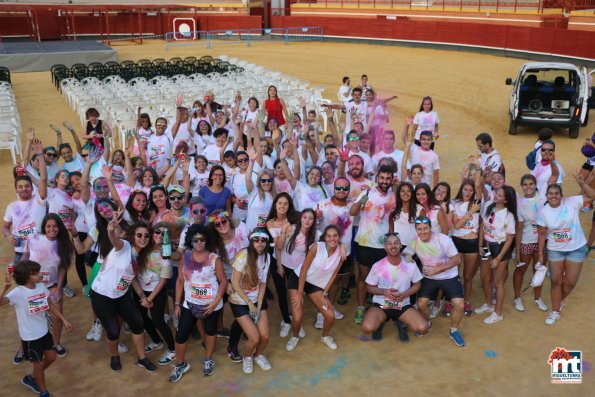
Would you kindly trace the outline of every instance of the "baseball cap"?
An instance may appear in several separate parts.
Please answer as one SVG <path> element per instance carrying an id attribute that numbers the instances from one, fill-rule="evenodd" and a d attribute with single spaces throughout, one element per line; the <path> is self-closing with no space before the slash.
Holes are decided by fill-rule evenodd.
<path id="1" fill-rule="evenodd" d="M 168 192 L 168 194 L 170 194 L 174 191 L 179 193 L 183 195 L 184 193 L 185 195 L 185 190 L 181 185 L 173 184 L 174 185 L 170 185 L 167 190 Z"/>

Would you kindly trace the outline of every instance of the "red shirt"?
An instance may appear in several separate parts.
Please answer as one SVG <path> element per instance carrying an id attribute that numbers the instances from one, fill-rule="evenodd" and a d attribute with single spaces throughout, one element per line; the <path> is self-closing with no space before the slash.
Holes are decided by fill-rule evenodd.
<path id="1" fill-rule="evenodd" d="M 265 100 L 264 105 L 266 110 L 267 116 L 269 120 L 273 118 L 277 121 L 279 127 L 285 125 L 285 120 L 283 114 L 282 106 L 278 97 L 274 99 L 269 99 Z"/>

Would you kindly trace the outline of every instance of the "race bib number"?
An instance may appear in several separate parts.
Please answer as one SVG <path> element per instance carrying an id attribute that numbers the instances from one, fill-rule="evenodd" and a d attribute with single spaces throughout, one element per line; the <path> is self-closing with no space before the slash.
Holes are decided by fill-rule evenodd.
<path id="1" fill-rule="evenodd" d="M 116 290 L 119 291 L 126 291 L 128 288 L 132 280 L 132 277 L 127 275 L 122 275 L 117 285 Z"/>
<path id="2" fill-rule="evenodd" d="M 475 229 L 473 220 L 471 219 L 470 219 L 466 221 L 462 228 L 462 229 L 469 230 L 473 230 Z"/>
<path id="3" fill-rule="evenodd" d="M 269 214 L 258 214 L 257 219 L 257 227 L 265 227 L 266 225 L 266 219 L 268 215 Z"/>
<path id="4" fill-rule="evenodd" d="M 538 235 L 538 229 L 539 227 L 535 221 L 532 221 L 531 225 L 532 229 L 534 235 Z"/>
<path id="5" fill-rule="evenodd" d="M 385 298 L 384 301 L 383 308 L 386 309 L 399 310 L 402 308 L 403 304 L 402 300 L 401 302 L 394 301 L 387 298 Z"/>
<path id="6" fill-rule="evenodd" d="M 49 272 L 39 272 L 39 273 L 41 277 L 41 283 L 46 284 L 46 286 L 49 282 Z"/>
<path id="7" fill-rule="evenodd" d="M 483 226 L 484 234 L 490 236 L 491 238 L 495 238 L 495 231 L 493 226 L 485 222 L 484 221 Z"/>
<path id="8" fill-rule="evenodd" d="M 29 314 L 34 314 L 40 312 L 46 311 L 49 309 L 48 300 L 46 293 L 42 293 L 40 294 L 34 295 L 27 298 L 27 303 Z"/>
<path id="9" fill-rule="evenodd" d="M 195 299 L 203 300 L 207 300 L 212 298 L 213 294 L 212 293 L 212 285 L 210 284 L 192 284 L 191 287 L 191 297 Z"/>
<path id="10" fill-rule="evenodd" d="M 571 229 L 569 228 L 563 228 L 559 229 L 553 229 L 552 234 L 553 238 L 556 243 L 561 243 L 570 242 L 572 239 Z"/>

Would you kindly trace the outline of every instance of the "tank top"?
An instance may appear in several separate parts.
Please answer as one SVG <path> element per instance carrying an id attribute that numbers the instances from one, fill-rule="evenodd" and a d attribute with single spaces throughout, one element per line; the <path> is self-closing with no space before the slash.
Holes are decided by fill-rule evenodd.
<path id="1" fill-rule="evenodd" d="M 188 308 L 187 302 L 198 305 L 206 305 L 210 303 L 215 299 L 219 286 L 216 274 L 216 261 L 219 256 L 214 253 L 210 253 L 205 263 L 197 263 L 192 257 L 192 251 L 189 251 L 184 254 L 184 265 L 183 269 L 184 281 L 184 289 L 185 299 L 182 307 Z M 214 310 L 220 310 L 223 306 L 222 299 Z"/>
<path id="2" fill-rule="evenodd" d="M 277 121 L 279 127 L 285 125 L 285 120 L 283 115 L 282 106 L 279 98 L 272 99 L 274 100 L 269 99 L 265 100 L 265 103 L 264 103 L 267 115 L 269 120 L 273 118 Z"/>

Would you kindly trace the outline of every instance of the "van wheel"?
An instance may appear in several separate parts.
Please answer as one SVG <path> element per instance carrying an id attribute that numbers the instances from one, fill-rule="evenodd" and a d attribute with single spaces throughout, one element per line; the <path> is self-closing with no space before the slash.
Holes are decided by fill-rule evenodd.
<path id="1" fill-rule="evenodd" d="M 570 127 L 569 130 L 569 137 L 575 139 L 579 136 L 579 126 L 574 126 L 576 127 Z"/>
<path id="2" fill-rule="evenodd" d="M 516 135 L 517 133 L 517 124 L 515 122 L 511 121 L 509 127 L 509 134 L 512 135 Z"/>

